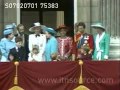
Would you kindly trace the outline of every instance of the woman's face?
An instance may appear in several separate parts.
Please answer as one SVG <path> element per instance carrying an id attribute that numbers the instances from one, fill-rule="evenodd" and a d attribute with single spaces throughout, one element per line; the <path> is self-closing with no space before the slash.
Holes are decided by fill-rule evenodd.
<path id="1" fill-rule="evenodd" d="M 60 31 L 60 35 L 63 37 L 66 36 L 66 30 L 65 29 L 61 29 Z"/>
<path id="2" fill-rule="evenodd" d="M 35 34 L 40 34 L 41 30 L 41 28 L 39 27 L 34 27 Z"/>
<path id="3" fill-rule="evenodd" d="M 78 26 L 77 30 L 78 28 L 77 33 L 83 33 L 85 30 L 83 26 Z"/>
<path id="4" fill-rule="evenodd" d="M 8 38 L 12 40 L 14 38 L 14 34 L 12 33 L 11 33 Z"/>
<path id="5" fill-rule="evenodd" d="M 98 34 L 100 34 L 104 31 L 100 28 L 94 28 L 96 29 Z"/>
<path id="6" fill-rule="evenodd" d="M 45 32 L 46 38 L 50 38 L 51 37 L 51 33 L 50 35 L 46 30 Z"/>

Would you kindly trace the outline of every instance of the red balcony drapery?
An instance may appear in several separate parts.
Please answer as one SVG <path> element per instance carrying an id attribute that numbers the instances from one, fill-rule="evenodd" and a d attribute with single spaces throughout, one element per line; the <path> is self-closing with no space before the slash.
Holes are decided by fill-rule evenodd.
<path id="1" fill-rule="evenodd" d="M 65 61 L 63 62 L 42 62 L 38 63 L 34 62 L 20 62 L 18 69 L 18 85 L 26 90 L 72 90 L 78 86 L 79 86 L 78 81 L 79 81 L 80 73 L 80 66 L 78 62 L 76 61 Z M 83 65 L 83 72 L 84 86 L 88 87 L 91 90 L 119 90 L 120 88 L 120 70 L 119 72 L 120 66 L 120 62 L 118 61 L 85 61 Z M 0 63 L 0 90 L 7 90 L 13 86 L 14 86 L 13 84 L 15 72 L 15 65 L 11 62 L 9 63 Z"/>

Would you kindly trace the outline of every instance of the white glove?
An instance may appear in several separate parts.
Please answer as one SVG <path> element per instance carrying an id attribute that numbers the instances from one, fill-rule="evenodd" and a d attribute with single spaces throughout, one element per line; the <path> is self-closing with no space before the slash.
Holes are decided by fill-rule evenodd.
<path id="1" fill-rule="evenodd" d="M 108 55 L 104 55 L 104 59 L 108 59 Z"/>

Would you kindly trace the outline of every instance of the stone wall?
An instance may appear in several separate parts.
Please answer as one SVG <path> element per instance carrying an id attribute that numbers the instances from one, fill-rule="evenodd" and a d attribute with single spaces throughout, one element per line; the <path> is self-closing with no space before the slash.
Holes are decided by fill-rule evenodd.
<path id="1" fill-rule="evenodd" d="M 0 36 L 2 37 L 3 36 L 2 32 L 4 28 L 4 27 L 6 24 L 17 23 L 17 12 L 16 8 L 5 8 L 4 4 L 5 5 L 7 3 L 16 3 L 17 0 L 0 0 Z"/>
<path id="2" fill-rule="evenodd" d="M 110 45 L 110 59 L 120 59 L 120 0 L 77 0 L 78 14 L 78 22 L 82 21 L 83 23 L 84 21 L 87 27 L 86 30 L 86 32 L 92 33 L 90 34 L 94 34 L 97 32 L 91 28 L 90 25 L 97 22 L 100 22 L 104 24 L 106 28 L 107 33 L 109 33 L 111 37 L 110 40 L 111 38 Z"/>
<path id="3" fill-rule="evenodd" d="M 3 9 L 4 5 L 3 7 L 3 0 L 0 0 L 0 39 L 2 36 L 2 32 L 4 25 L 3 26 L 4 19 L 3 15 L 4 15 L 3 11 L 4 13 Z"/>
<path id="4" fill-rule="evenodd" d="M 92 34 L 96 33 L 91 29 L 90 25 L 94 23 L 99 22 L 103 23 L 105 26 L 107 31 L 110 35 L 116 37 L 114 36 L 120 37 L 120 31 L 119 33 L 120 27 L 120 16 L 119 18 L 120 14 L 120 0 L 77 0 L 78 6 L 78 22 L 82 21 L 85 22 L 87 27 L 86 31 L 90 33 L 94 33 Z"/>

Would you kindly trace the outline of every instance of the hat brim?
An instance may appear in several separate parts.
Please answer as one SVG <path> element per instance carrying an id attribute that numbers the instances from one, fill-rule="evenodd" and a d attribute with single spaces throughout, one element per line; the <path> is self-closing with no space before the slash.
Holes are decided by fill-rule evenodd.
<path id="1" fill-rule="evenodd" d="M 55 30 L 53 31 L 48 29 L 45 31 L 53 34 L 56 35 L 57 34 Z"/>
<path id="2" fill-rule="evenodd" d="M 66 27 L 60 27 L 55 30 L 60 31 L 62 30 L 60 29 L 65 29 L 65 31 L 68 31 L 69 28 L 65 26 Z"/>
<path id="3" fill-rule="evenodd" d="M 35 27 L 40 27 L 43 31 L 44 33 L 47 28 L 45 25 L 40 25 L 42 26 L 34 26 L 30 28 L 29 29 L 30 32 L 35 32 L 34 29 L 35 31 Z"/>
<path id="4" fill-rule="evenodd" d="M 100 28 L 104 30 L 106 29 L 102 26 L 92 25 L 90 26 L 93 28 Z"/>
<path id="5" fill-rule="evenodd" d="M 6 29 L 8 30 L 4 30 L 3 34 L 5 35 L 9 35 L 9 34 L 13 33 L 13 29 Z"/>
<path id="6" fill-rule="evenodd" d="M 29 29 L 30 32 L 34 32 L 35 29 L 33 28 L 38 27 L 42 27 L 40 26 L 34 26 L 30 28 Z"/>

